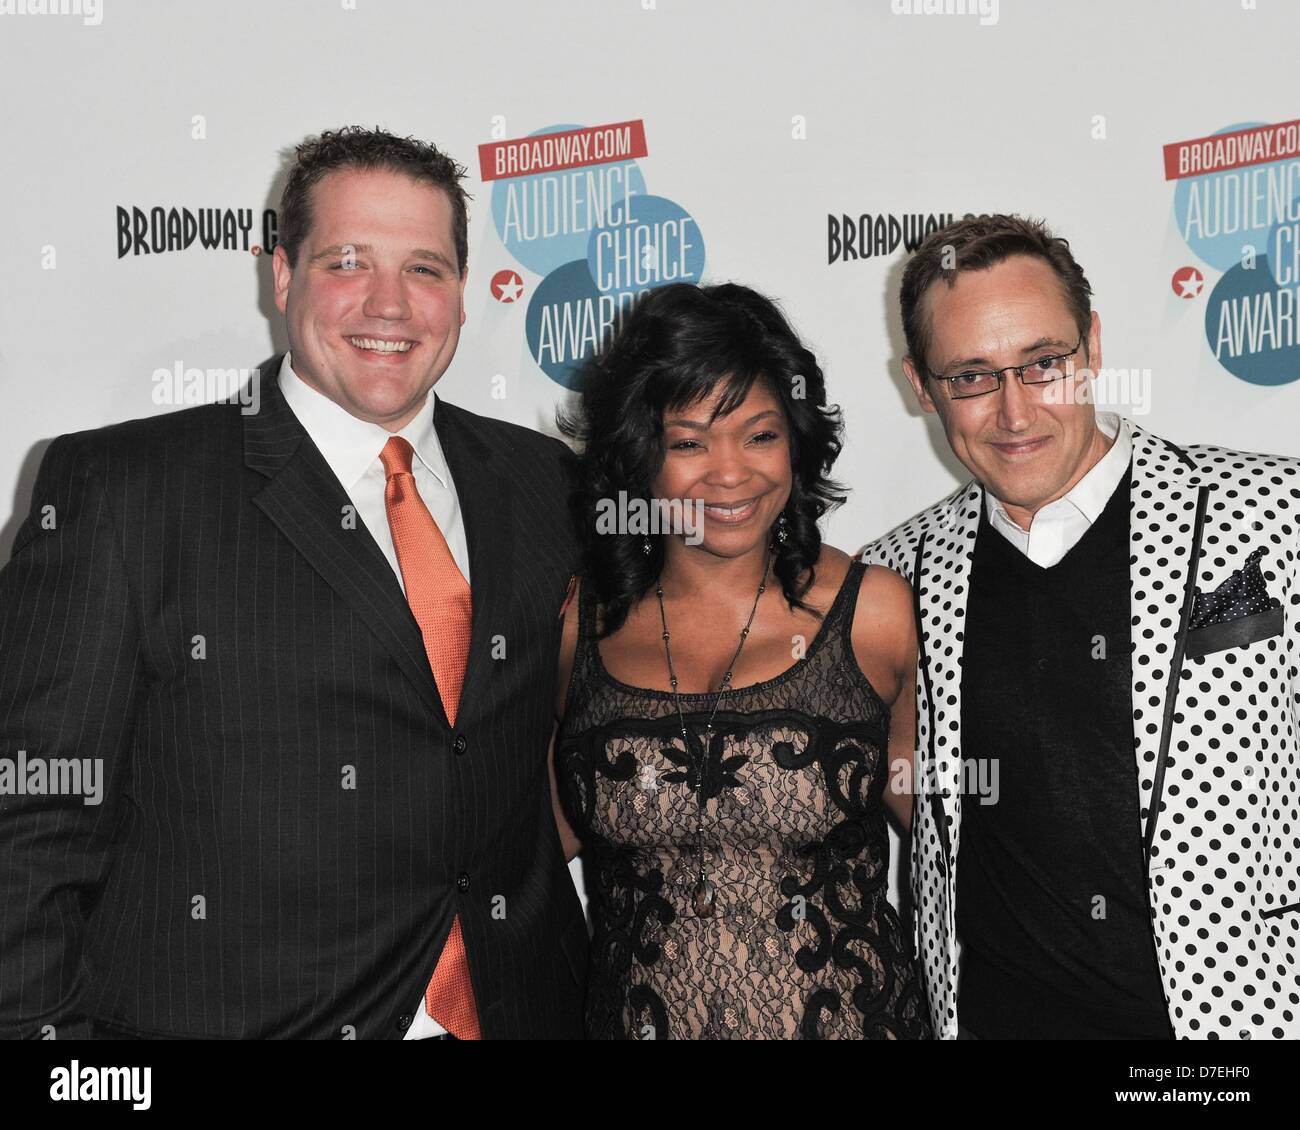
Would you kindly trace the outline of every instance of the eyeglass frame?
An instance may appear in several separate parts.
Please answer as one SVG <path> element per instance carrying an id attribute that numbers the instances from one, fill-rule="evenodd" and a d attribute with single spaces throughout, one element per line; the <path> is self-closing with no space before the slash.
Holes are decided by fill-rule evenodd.
<path id="1" fill-rule="evenodd" d="M 1026 383 L 1023 378 L 1024 372 L 1029 368 L 1046 360 L 1057 362 L 1067 360 L 1075 355 L 1082 349 L 1086 336 L 1081 334 L 1077 345 L 1067 353 L 1036 358 L 1020 366 L 1006 366 L 996 370 L 966 370 L 949 376 L 945 376 L 931 372 L 927 367 L 923 367 L 926 376 L 930 379 L 947 383 L 949 390 L 947 395 L 949 400 L 972 399 L 1002 391 L 1003 384 L 1003 374 L 1008 371 L 1014 371 L 1023 388 L 1038 385 L 1048 385 L 1067 377 L 1076 375 L 1073 371 L 1069 373 L 1063 371 L 1048 380 Z M 997 387 L 983 392 L 959 396 L 953 394 L 953 382 L 959 377 L 972 375 L 979 376 L 995 376 L 998 382 Z"/>

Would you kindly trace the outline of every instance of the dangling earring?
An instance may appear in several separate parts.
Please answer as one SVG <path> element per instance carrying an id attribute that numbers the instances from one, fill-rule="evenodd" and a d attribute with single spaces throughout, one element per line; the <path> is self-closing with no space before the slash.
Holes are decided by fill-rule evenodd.
<path id="1" fill-rule="evenodd" d="M 645 537 L 642 542 L 642 548 L 643 554 L 647 556 L 651 555 L 653 549 L 652 544 L 648 537 Z"/>
<path id="2" fill-rule="evenodd" d="M 779 544 L 783 546 L 788 540 L 787 517 L 783 514 L 779 516 L 776 528 L 776 539 Z"/>

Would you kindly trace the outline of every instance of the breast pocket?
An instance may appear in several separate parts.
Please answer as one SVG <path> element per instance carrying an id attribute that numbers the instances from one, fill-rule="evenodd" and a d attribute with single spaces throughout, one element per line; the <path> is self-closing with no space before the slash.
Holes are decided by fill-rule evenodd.
<path id="1" fill-rule="evenodd" d="M 1248 646 L 1282 634 L 1284 627 L 1284 608 L 1280 607 L 1192 630 L 1188 633 L 1185 653 L 1188 658 L 1195 658 L 1232 648 Z"/>

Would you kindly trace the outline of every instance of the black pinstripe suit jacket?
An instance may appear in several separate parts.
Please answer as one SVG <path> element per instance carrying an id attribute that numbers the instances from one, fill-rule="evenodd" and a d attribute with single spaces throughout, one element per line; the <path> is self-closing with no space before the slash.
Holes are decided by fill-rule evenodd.
<path id="1" fill-rule="evenodd" d="M 434 419 L 464 513 L 472 582 L 473 638 L 455 732 L 448 726 L 417 626 L 390 566 L 315 446 L 270 380 L 256 414 L 217 404 L 58 438 L 48 450 L 11 560 L 0 575 L 0 759 L 99 759 L 106 781 L 102 803 L 39 793 L 0 796 L 0 1036 L 78 1035 L 94 1030 L 167 1037 L 401 1038 L 459 910 L 484 1037 L 579 1037 L 587 932 L 553 824 L 546 763 L 563 597 L 575 554 L 565 509 L 567 449 L 556 440 L 438 402 Z"/>

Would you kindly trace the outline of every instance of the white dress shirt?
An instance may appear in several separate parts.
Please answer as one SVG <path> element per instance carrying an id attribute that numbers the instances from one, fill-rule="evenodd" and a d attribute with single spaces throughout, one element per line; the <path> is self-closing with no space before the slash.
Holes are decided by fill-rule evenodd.
<path id="1" fill-rule="evenodd" d="M 985 490 L 986 513 L 992 526 L 1023 554 L 1040 567 L 1047 568 L 1056 564 L 1077 544 L 1100 515 L 1128 470 L 1131 456 L 1131 442 L 1115 413 L 1097 413 L 1097 424 L 1100 430 L 1113 441 L 1105 454 L 1066 495 L 1039 509 L 1032 517 L 1029 530 L 1022 529 L 1008 514 L 1002 502 Z"/>
<path id="2" fill-rule="evenodd" d="M 447 542 L 454 559 L 466 581 L 471 583 L 467 544 L 456 490 L 434 427 L 434 398 L 431 394 L 425 407 L 401 429 L 391 433 L 381 426 L 360 419 L 302 380 L 292 369 L 290 354 L 286 354 L 280 370 L 280 387 L 290 407 L 324 457 L 351 500 L 365 526 L 387 558 L 401 585 L 403 580 L 389 525 L 385 502 L 386 475 L 379 455 L 392 434 L 406 439 L 414 449 L 413 472 L 418 492 Z"/>
<path id="3" fill-rule="evenodd" d="M 425 407 L 402 428 L 393 434 L 380 426 L 360 419 L 302 380 L 291 368 L 291 357 L 287 352 L 280 368 L 280 386 L 289 407 L 312 439 L 356 508 L 357 514 L 388 560 L 404 592 L 404 586 L 387 516 L 385 501 L 386 475 L 379 455 L 392 434 L 405 438 L 415 450 L 412 468 L 418 492 L 444 536 L 455 561 L 466 580 L 470 582 L 468 549 L 456 491 L 433 424 L 435 399 L 431 394 Z M 403 1038 L 420 1039 L 443 1034 L 446 1030 L 427 1014 L 422 993 L 412 1012 L 414 1019 Z"/>

